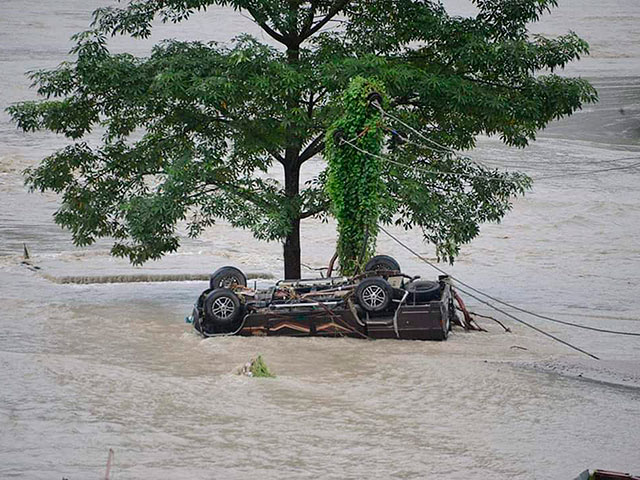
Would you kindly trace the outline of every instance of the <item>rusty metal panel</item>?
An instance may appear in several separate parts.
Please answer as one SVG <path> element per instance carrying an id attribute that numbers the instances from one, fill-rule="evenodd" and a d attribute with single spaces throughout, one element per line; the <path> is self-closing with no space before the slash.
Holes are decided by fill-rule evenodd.
<path id="1" fill-rule="evenodd" d="M 400 338 L 405 339 L 430 340 L 441 340 L 443 329 L 443 315 L 441 309 L 441 302 L 435 301 L 427 304 L 419 305 L 407 305 L 400 307 L 398 312 L 397 325 Z"/>

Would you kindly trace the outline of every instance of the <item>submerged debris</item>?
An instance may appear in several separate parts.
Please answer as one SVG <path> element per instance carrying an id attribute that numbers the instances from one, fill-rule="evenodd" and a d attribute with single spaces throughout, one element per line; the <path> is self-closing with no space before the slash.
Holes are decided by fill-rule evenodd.
<path id="1" fill-rule="evenodd" d="M 259 356 L 253 359 L 238 370 L 238 374 L 251 377 L 275 378 L 275 376 L 269 369 L 265 363 L 261 355 L 257 355 Z"/>

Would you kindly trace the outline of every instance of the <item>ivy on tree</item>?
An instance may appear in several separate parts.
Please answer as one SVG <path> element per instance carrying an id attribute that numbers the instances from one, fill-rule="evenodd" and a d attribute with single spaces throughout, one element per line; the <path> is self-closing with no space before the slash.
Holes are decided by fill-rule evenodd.
<path id="1" fill-rule="evenodd" d="M 37 190 L 58 192 L 63 200 L 54 220 L 71 231 L 76 245 L 87 245 L 104 236 L 114 240 L 112 252 L 139 264 L 179 248 L 178 226 L 184 221 L 193 237 L 222 218 L 236 227 L 250 229 L 258 239 L 283 241 L 286 278 L 300 277 L 300 220 L 328 214 L 330 204 L 325 186 L 326 173 L 300 188 L 301 165 L 324 150 L 326 129 L 342 115 L 341 97 L 350 80 L 358 75 L 377 79 L 386 86 L 389 111 L 440 144 L 457 149 L 473 148 L 478 134 L 498 135 L 508 144 L 524 148 L 549 121 L 568 115 L 597 98 L 594 89 L 584 79 L 563 77 L 552 73 L 589 51 L 586 43 L 573 33 L 552 39 L 528 34 L 527 26 L 556 4 L 556 0 L 474 0 L 478 13 L 472 17 L 450 16 L 438 0 L 317 0 L 284 2 L 275 0 L 132 0 L 119 6 L 97 9 L 90 29 L 75 36 L 74 58 L 55 69 L 31 73 L 41 100 L 12 105 L 8 112 L 24 131 L 47 130 L 67 136 L 72 142 L 27 172 L 27 184 Z M 476 237 L 481 222 L 499 220 L 510 207 L 509 197 L 526 189 L 526 178 L 502 174 L 454 157 L 442 157 L 420 146 L 390 144 L 388 149 L 394 160 L 408 166 L 386 165 L 380 177 L 385 186 L 380 220 L 422 230 L 441 256 L 453 260 L 462 244 Z M 274 47 L 242 34 L 229 47 L 213 43 L 168 41 L 158 44 L 147 58 L 108 52 L 107 37 L 118 34 L 148 37 L 154 18 L 164 22 L 186 22 L 193 13 L 217 6 L 230 6 L 252 18 L 272 40 Z M 275 162 L 283 166 L 284 184 L 264 179 L 263 173 Z M 101 144 L 90 145 L 82 139 L 93 130 L 103 131 Z M 417 165 L 462 174 L 442 176 L 410 168 Z M 401 125 L 389 125 L 417 142 Z"/>
<path id="2" fill-rule="evenodd" d="M 332 203 L 332 213 L 338 224 L 337 250 L 342 275 L 353 275 L 361 271 L 364 265 L 375 251 L 382 195 L 384 184 L 381 179 L 383 168 L 380 155 L 384 138 L 381 113 L 372 105 L 372 95 L 380 96 L 384 90 L 380 83 L 357 76 L 350 84 L 342 98 L 343 114 L 327 131 L 325 155 L 328 163 L 327 191 Z"/>

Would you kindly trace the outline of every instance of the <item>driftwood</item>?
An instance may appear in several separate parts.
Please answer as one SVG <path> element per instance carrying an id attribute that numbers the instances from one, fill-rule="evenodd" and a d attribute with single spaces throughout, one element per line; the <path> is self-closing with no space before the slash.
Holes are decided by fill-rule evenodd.
<path id="1" fill-rule="evenodd" d="M 105 476 L 104 479 L 106 480 L 110 480 L 110 473 L 113 461 L 114 455 L 114 450 L 110 448 L 109 450 L 107 463 L 106 468 Z"/>
<path id="2" fill-rule="evenodd" d="M 489 316 L 470 311 L 469 313 L 474 316 L 477 317 L 489 319 L 499 324 L 507 333 L 511 333 L 511 329 L 505 325 L 500 321 L 494 317 Z"/>
<path id="3" fill-rule="evenodd" d="M 465 303 L 460 296 L 456 291 L 452 290 L 454 297 L 459 305 L 457 309 L 463 313 L 465 321 L 469 325 L 470 329 L 472 329 L 486 332 L 487 330 L 483 328 L 475 321 L 473 317 L 477 317 L 484 318 L 491 320 L 499 324 L 503 328 L 505 332 L 511 333 L 511 329 L 505 325 L 499 320 L 493 317 L 487 315 L 479 314 L 475 312 L 467 310 Z"/>
<path id="4" fill-rule="evenodd" d="M 462 327 L 466 330 L 471 330 L 482 331 L 486 332 L 486 329 L 483 328 L 475 322 L 467 308 L 464 302 L 458 293 L 452 288 L 452 293 L 455 299 L 458 304 L 458 310 L 462 312 L 464 320 Z"/>

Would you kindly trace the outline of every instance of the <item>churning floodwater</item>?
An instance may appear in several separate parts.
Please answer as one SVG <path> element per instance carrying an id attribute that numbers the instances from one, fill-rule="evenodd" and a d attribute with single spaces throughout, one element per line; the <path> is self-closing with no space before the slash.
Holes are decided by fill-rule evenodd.
<path id="1" fill-rule="evenodd" d="M 261 243 L 223 223 L 208 230 L 199 240 L 186 240 L 179 253 L 137 269 L 109 257 L 107 243 L 77 250 L 50 218 L 57 205 L 56 196 L 26 193 L 20 172 L 66 142 L 53 134 L 22 134 L 0 114 L 0 478 L 79 480 L 103 476 L 109 447 L 115 451 L 112 479 L 380 478 L 509 479 L 570 479 L 588 467 L 640 472 L 640 339 L 572 329 L 528 317 L 529 321 L 603 358 L 595 362 L 507 320 L 514 332 L 508 335 L 492 322 L 483 322 L 489 333 L 454 332 L 447 342 L 368 341 L 352 339 L 240 338 L 201 339 L 182 321 L 205 282 L 65 284 L 55 282 L 63 277 L 146 274 L 204 274 L 229 263 L 262 278 L 281 275 L 281 245 Z M 549 127 L 529 149 L 509 149 L 494 138 L 481 138 L 472 157 L 490 166 L 526 171 L 538 181 L 526 197 L 518 199 L 501 225 L 484 225 L 481 236 L 465 248 L 451 272 L 485 291 L 526 308 L 595 327 L 640 332 L 640 168 L 606 170 L 640 162 L 640 3 L 636 0 L 560 0 L 560 7 L 533 29 L 552 36 L 572 29 L 591 42 L 592 55 L 569 67 L 567 73 L 588 77 L 599 90 L 601 102 Z M 23 72 L 60 63 L 72 45 L 68 37 L 89 25 L 91 11 L 109 0 L 1 0 L 0 5 L 0 107 L 35 96 Z M 156 40 L 170 38 L 228 41 L 240 32 L 259 32 L 245 17 L 226 9 L 214 9 L 178 26 L 160 25 L 150 40 L 113 39 L 111 49 L 145 55 Z M 335 226 L 307 220 L 303 225 L 303 263 L 313 267 L 324 266 L 334 251 Z M 395 256 L 407 272 L 431 278 L 438 274 L 381 234 L 378 251 Z M 239 366 L 260 352 L 277 375 L 277 379 L 250 379 L 233 374 Z M 392 231 L 429 259 L 434 249 L 422 243 L 420 233 Z M 29 245 L 37 271 L 20 264 L 23 243 Z M 457 15 L 473 12 L 467 1 L 445 1 Z M 321 158 L 307 163 L 304 176 L 310 179 L 324 167 Z M 488 313 L 487 309 L 468 299 L 473 310 Z"/>

